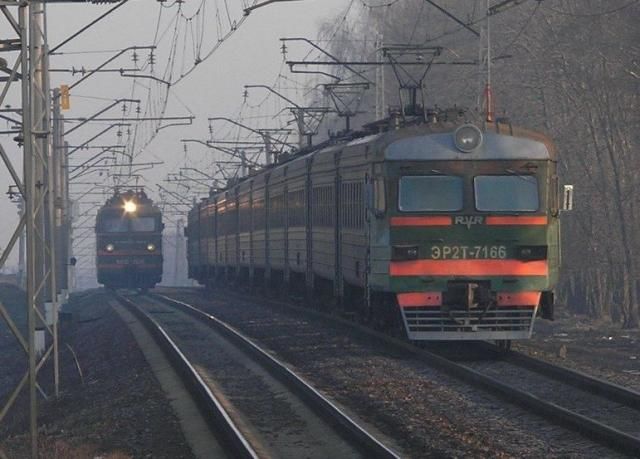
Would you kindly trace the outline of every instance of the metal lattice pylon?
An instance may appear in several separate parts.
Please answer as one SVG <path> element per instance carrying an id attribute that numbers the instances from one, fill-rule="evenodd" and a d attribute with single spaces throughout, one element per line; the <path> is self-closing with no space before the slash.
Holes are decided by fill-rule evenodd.
<path id="1" fill-rule="evenodd" d="M 48 74 L 48 55 L 46 33 L 46 12 L 44 2 L 0 0 L 0 11 L 11 27 L 13 35 L 7 42 L 12 45 L 1 50 L 19 53 L 7 77 L 1 81 L 5 83 L 0 93 L 0 108 L 14 82 L 21 81 L 21 121 L 15 120 L 21 131 L 15 131 L 23 145 L 23 180 L 19 177 L 1 144 L 0 153 L 24 202 L 24 211 L 15 231 L 0 259 L 0 266 L 6 261 L 22 231 L 26 231 L 26 276 L 27 334 L 26 339 L 1 304 L 0 312 L 28 357 L 28 370 L 8 399 L 0 412 L 0 421 L 5 417 L 24 388 L 28 388 L 30 411 L 31 454 L 33 458 L 38 456 L 37 421 L 37 390 L 44 394 L 37 381 L 37 373 L 49 357 L 53 356 L 55 394 L 59 394 L 58 341 L 57 337 L 58 289 L 56 284 L 55 213 L 55 190 L 56 162 L 53 157 L 55 149 L 51 148 L 51 105 Z M 13 9 L 17 9 L 17 17 L 12 13 Z"/>

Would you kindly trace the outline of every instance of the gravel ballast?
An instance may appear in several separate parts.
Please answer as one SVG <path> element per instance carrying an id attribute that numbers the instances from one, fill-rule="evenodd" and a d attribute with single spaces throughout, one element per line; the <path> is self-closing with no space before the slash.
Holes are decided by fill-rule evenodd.
<path id="1" fill-rule="evenodd" d="M 165 458 L 189 458 L 193 456 L 184 438 L 175 415 L 129 330 L 116 313 L 108 306 L 107 297 L 102 291 L 93 291 L 74 295 L 65 312 L 71 315 L 61 321 L 60 355 L 62 396 L 56 400 L 50 396 L 48 401 L 39 401 L 40 452 L 44 458 L 73 458 L 96 457 L 115 458 L 142 457 Z M 28 408 L 26 396 L 22 396 L 7 420 L 0 425 L 0 444 L 8 457 L 28 457 L 29 438 L 27 434 Z M 53 394 L 52 364 L 48 363 L 43 369 L 39 380 L 47 394 Z M 2 393 L 9 389 L 2 385 Z"/>

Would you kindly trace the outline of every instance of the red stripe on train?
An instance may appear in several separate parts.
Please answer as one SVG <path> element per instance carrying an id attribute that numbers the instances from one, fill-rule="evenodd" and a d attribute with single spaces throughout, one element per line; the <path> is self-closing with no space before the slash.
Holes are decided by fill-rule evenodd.
<path id="1" fill-rule="evenodd" d="M 392 277 L 403 276 L 418 276 L 423 275 L 448 276 L 548 276 L 548 265 L 547 260 L 531 261 L 509 260 L 413 260 L 411 261 L 390 261 L 389 272 Z"/>

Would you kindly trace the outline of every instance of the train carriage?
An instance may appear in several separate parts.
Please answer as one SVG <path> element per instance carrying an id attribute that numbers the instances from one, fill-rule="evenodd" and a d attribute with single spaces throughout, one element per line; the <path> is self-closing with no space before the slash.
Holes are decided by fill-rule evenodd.
<path id="1" fill-rule="evenodd" d="M 346 309 L 383 323 L 400 318 L 410 340 L 523 339 L 530 337 L 536 314 L 553 317 L 553 290 L 557 282 L 560 259 L 559 232 L 559 189 L 556 152 L 552 143 L 546 136 L 506 124 L 469 122 L 461 113 L 452 118 L 359 135 L 342 141 L 334 140 L 314 150 L 300 152 L 288 161 L 267 168 L 211 198 L 216 199 L 251 187 L 251 198 L 245 208 L 252 223 L 249 235 L 243 230 L 243 255 L 252 260 L 252 269 L 246 272 L 252 285 L 283 283 L 285 288 L 305 286 L 311 298 L 329 292 Z M 214 276 L 197 276 L 198 281 L 211 286 L 238 273 L 237 266 L 217 263 Z M 188 238 L 207 237 L 195 228 L 198 221 L 189 221 Z"/>
<path id="2" fill-rule="evenodd" d="M 198 204 L 188 212 L 187 220 L 187 224 L 192 226 L 193 230 L 193 237 L 187 240 L 187 252 L 188 274 L 189 278 L 195 278 L 199 277 L 202 263 L 201 258 L 206 255 L 206 251 L 201 249 L 204 239 L 200 237 L 200 232 L 202 229 L 199 216 L 200 212 L 200 204 Z"/>
<path id="3" fill-rule="evenodd" d="M 307 212 L 308 208 L 307 199 L 307 172 L 308 166 L 305 158 L 301 157 L 288 162 L 287 171 L 287 258 L 285 265 L 289 269 L 287 278 L 289 283 L 304 286 L 307 269 Z"/>

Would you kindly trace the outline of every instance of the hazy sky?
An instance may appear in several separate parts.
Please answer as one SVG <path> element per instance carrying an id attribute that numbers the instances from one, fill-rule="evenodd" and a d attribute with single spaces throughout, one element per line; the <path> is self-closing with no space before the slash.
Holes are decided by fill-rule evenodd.
<path id="1" fill-rule="evenodd" d="M 321 24 L 331 22 L 337 28 L 335 18 L 344 16 L 353 0 L 302 0 L 298 2 L 273 4 L 254 11 L 209 59 L 200 64 L 190 75 L 171 89 L 165 116 L 194 115 L 197 119 L 192 126 L 182 126 L 163 129 L 134 162 L 162 161 L 165 165 L 141 172 L 147 180 L 145 186 L 157 197 L 155 184 L 184 164 L 185 159 L 200 170 L 211 163 L 211 152 L 205 148 L 190 144 L 185 155 L 180 138 L 194 138 L 207 139 L 209 135 L 206 118 L 210 116 L 227 116 L 234 119 L 242 103 L 243 84 L 273 84 L 280 72 L 295 80 L 283 64 L 279 38 L 297 36 L 314 39 Z M 168 0 L 161 12 L 159 3 L 153 0 L 132 0 L 116 12 L 62 48 L 63 55 L 52 56 L 50 65 L 52 69 L 94 68 L 123 48 L 158 43 L 156 54 L 156 73 L 166 66 L 170 48 L 176 47 L 172 81 L 192 65 L 195 46 L 202 41 L 202 54 L 212 47 L 218 36 L 228 32 L 230 22 L 241 20 L 240 0 L 227 2 L 230 6 L 228 13 L 222 0 L 185 0 L 182 15 Z M 114 73 L 102 73 L 91 77 L 71 93 L 71 110 L 63 112 L 66 118 L 90 116 L 116 99 L 133 97 L 145 101 L 148 97 L 148 87 L 152 87 L 152 101 L 161 100 L 157 89 L 162 87 L 151 80 L 126 78 Z M 61 4 L 48 6 L 48 27 L 49 45 L 53 47 L 111 7 L 107 5 L 75 4 Z M 4 199 L 0 201 L 0 209 L 6 217 L 0 223 L 0 247 L 5 245 L 17 221 L 15 205 Z M 111 123 L 93 123 L 79 129 L 65 139 L 73 145 L 81 144 Z M 277 110 L 279 102 L 271 101 L 255 109 L 267 93 L 253 90 L 244 109 L 265 115 L 269 109 Z M 77 81 L 82 75 L 56 72 L 52 75 L 51 88 Z M 20 169 L 21 152 L 7 136 L 0 140 Z M 92 144 L 97 145 L 113 145 L 118 143 L 117 129 L 113 129 Z M 134 67 L 129 52 L 107 66 L 114 69 Z M 77 164 L 95 154 L 97 150 L 83 150 L 73 154 L 70 161 Z M 19 104 L 19 87 L 15 85 L 7 102 L 15 106 Z M 151 132 L 147 126 L 138 132 L 137 149 Z M 5 191 L 11 182 L 3 169 L 0 173 L 0 181 Z M 109 117 L 123 116 L 119 105 L 102 116 Z M 77 179 L 77 182 L 93 182 L 104 178 L 95 175 Z M 75 234 L 89 231 L 93 221 L 89 220 Z M 88 194 L 84 201 L 102 201 L 104 197 Z M 140 63 L 148 59 L 148 51 L 139 51 Z M 87 190 L 91 185 L 74 185 L 73 191 Z M 296 48 L 298 57 L 304 57 L 306 49 Z M 8 264 L 15 264 L 18 252 L 14 252 Z M 0 25 L 4 36 L 8 28 L 4 22 Z M 175 42 L 170 41 L 176 30 L 180 30 Z M 268 124 L 268 119 L 262 118 L 255 123 Z M 303 96 L 298 90 L 290 97 Z M 89 209 L 86 205 L 80 208 L 81 213 Z M 126 136 L 126 128 L 122 128 L 123 140 Z M 8 55 L 11 66 L 14 57 Z M 148 69 L 139 74 L 149 74 Z M 9 127 L 2 121 L 3 129 Z M 282 86 L 283 91 L 292 89 Z"/>

